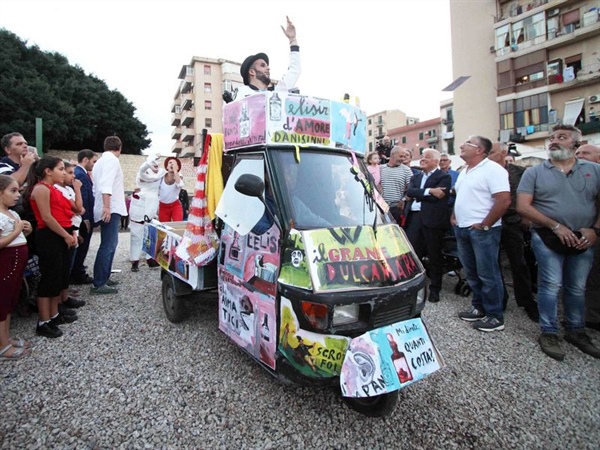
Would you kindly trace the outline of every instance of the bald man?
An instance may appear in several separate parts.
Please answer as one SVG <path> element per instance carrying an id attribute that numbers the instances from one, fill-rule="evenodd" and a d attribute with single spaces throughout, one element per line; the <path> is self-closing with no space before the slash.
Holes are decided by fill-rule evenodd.
<path id="1" fill-rule="evenodd" d="M 600 246 L 598 243 L 595 249 L 593 265 L 588 277 L 586 285 L 586 327 L 600 331 Z M 585 160 L 596 163 L 600 163 L 600 147 L 590 144 L 586 144 L 579 147 L 576 152 L 576 158 Z"/>
<path id="2" fill-rule="evenodd" d="M 596 163 L 600 163 L 600 147 L 595 145 L 589 144 L 584 144 L 577 149 L 576 154 L 576 158 L 581 159 Z"/>

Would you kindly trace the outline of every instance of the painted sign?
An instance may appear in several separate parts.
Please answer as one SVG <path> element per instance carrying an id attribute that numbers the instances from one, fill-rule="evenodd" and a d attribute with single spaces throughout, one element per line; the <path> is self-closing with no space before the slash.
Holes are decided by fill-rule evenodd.
<path id="1" fill-rule="evenodd" d="M 278 281 L 281 283 L 305 289 L 312 290 L 312 285 L 308 269 L 308 264 L 302 239 L 302 235 L 297 229 L 292 229 L 287 237 L 284 247 L 282 259 L 282 265 Z"/>
<path id="2" fill-rule="evenodd" d="M 253 95 L 225 105 L 224 109 L 225 151 L 238 148 L 262 144 L 291 145 L 307 145 L 325 148 L 338 148 L 351 149 L 361 154 L 366 151 L 366 114 L 357 107 L 348 103 L 276 91 L 254 94 Z"/>
<path id="3" fill-rule="evenodd" d="M 274 298 L 253 290 L 248 289 L 244 282 L 220 267 L 219 272 L 219 329 L 232 339 L 236 344 L 269 367 L 275 370 L 276 330 L 276 319 Z"/>
<path id="4" fill-rule="evenodd" d="M 408 281 L 423 272 L 423 267 L 411 250 L 404 232 L 395 223 L 378 226 L 376 236 L 372 227 L 340 227 L 302 231 L 302 237 L 309 266 L 309 271 L 313 287 L 316 292 L 388 286 Z"/>
<path id="5" fill-rule="evenodd" d="M 176 250 L 182 238 L 178 235 L 158 228 L 152 224 L 147 224 L 144 228 L 144 236 L 142 246 L 142 250 L 156 260 L 160 265 L 164 269 L 186 282 L 190 282 L 190 266 L 189 262 L 181 258 L 176 254 Z"/>
<path id="6" fill-rule="evenodd" d="M 342 369 L 342 364 L 350 339 L 343 336 L 319 334 L 301 329 L 290 300 L 281 296 L 281 319 L 279 337 L 279 351 L 295 368 L 305 375 L 313 377 L 324 378 L 339 376 Z"/>
<path id="7" fill-rule="evenodd" d="M 343 395 L 347 397 L 369 397 L 392 392 L 417 381 L 438 370 L 444 366 L 443 360 L 434 345 L 422 320 L 417 318 L 386 326 L 366 333 L 352 340 L 345 357 L 340 378 L 340 383 Z"/>

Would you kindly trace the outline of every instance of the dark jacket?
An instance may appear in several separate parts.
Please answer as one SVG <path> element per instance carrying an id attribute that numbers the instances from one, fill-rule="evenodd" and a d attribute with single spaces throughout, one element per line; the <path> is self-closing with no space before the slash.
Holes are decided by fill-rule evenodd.
<path id="1" fill-rule="evenodd" d="M 82 201 L 85 211 L 81 218 L 84 220 L 89 220 L 93 225 L 94 221 L 93 215 L 94 211 L 94 205 L 93 184 L 91 179 L 88 175 L 86 170 L 79 166 L 76 166 L 74 170 L 75 175 L 76 179 L 80 180 L 82 184 L 81 189 Z"/>
<path id="2" fill-rule="evenodd" d="M 412 199 L 405 209 L 405 213 L 409 214 L 414 200 L 421 201 L 421 221 L 423 225 L 431 228 L 446 229 L 450 227 L 450 208 L 448 204 L 448 197 L 452 182 L 450 174 L 444 172 L 437 168 L 429 177 L 421 190 L 420 186 L 424 173 L 422 172 L 415 175 L 411 178 L 406 195 Z M 441 199 L 431 195 L 425 196 L 424 193 L 426 188 L 446 188 L 447 195 Z"/>

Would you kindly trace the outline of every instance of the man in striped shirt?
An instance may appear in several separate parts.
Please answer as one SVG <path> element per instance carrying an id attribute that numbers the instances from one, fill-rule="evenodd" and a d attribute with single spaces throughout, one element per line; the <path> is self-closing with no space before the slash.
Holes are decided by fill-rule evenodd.
<path id="1" fill-rule="evenodd" d="M 390 213 L 399 224 L 404 207 L 404 203 L 403 199 L 413 172 L 406 165 L 402 164 L 402 156 L 403 148 L 396 146 L 391 150 L 389 160 L 387 164 L 381 167 L 381 181 L 383 192 L 383 198 L 390 206 Z"/>

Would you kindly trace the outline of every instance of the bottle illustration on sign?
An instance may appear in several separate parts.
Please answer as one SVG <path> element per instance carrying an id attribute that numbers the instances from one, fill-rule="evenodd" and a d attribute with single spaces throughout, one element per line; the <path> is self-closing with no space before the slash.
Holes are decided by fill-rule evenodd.
<path id="1" fill-rule="evenodd" d="M 281 100 L 276 91 L 270 99 L 269 104 L 269 116 L 272 121 L 281 121 L 281 115 L 282 109 Z"/>
<path id="2" fill-rule="evenodd" d="M 398 346 L 392 335 L 388 332 L 387 336 L 390 346 L 392 350 L 392 362 L 395 368 L 399 378 L 400 383 L 403 384 L 413 379 L 413 377 L 405 356 L 403 352 L 399 351 Z"/>
<path id="3" fill-rule="evenodd" d="M 239 234 L 235 231 L 234 234 L 231 246 L 229 252 L 229 257 L 234 260 L 239 261 L 240 253 L 239 238 Z"/>
<path id="4" fill-rule="evenodd" d="M 261 336 L 264 341 L 270 341 L 270 333 L 268 323 L 268 316 L 265 312 L 263 322 L 261 328 Z"/>
<path id="5" fill-rule="evenodd" d="M 243 102 L 241 106 L 240 123 L 240 138 L 244 138 L 250 136 L 250 119 L 248 111 L 248 106 L 247 102 Z"/>

